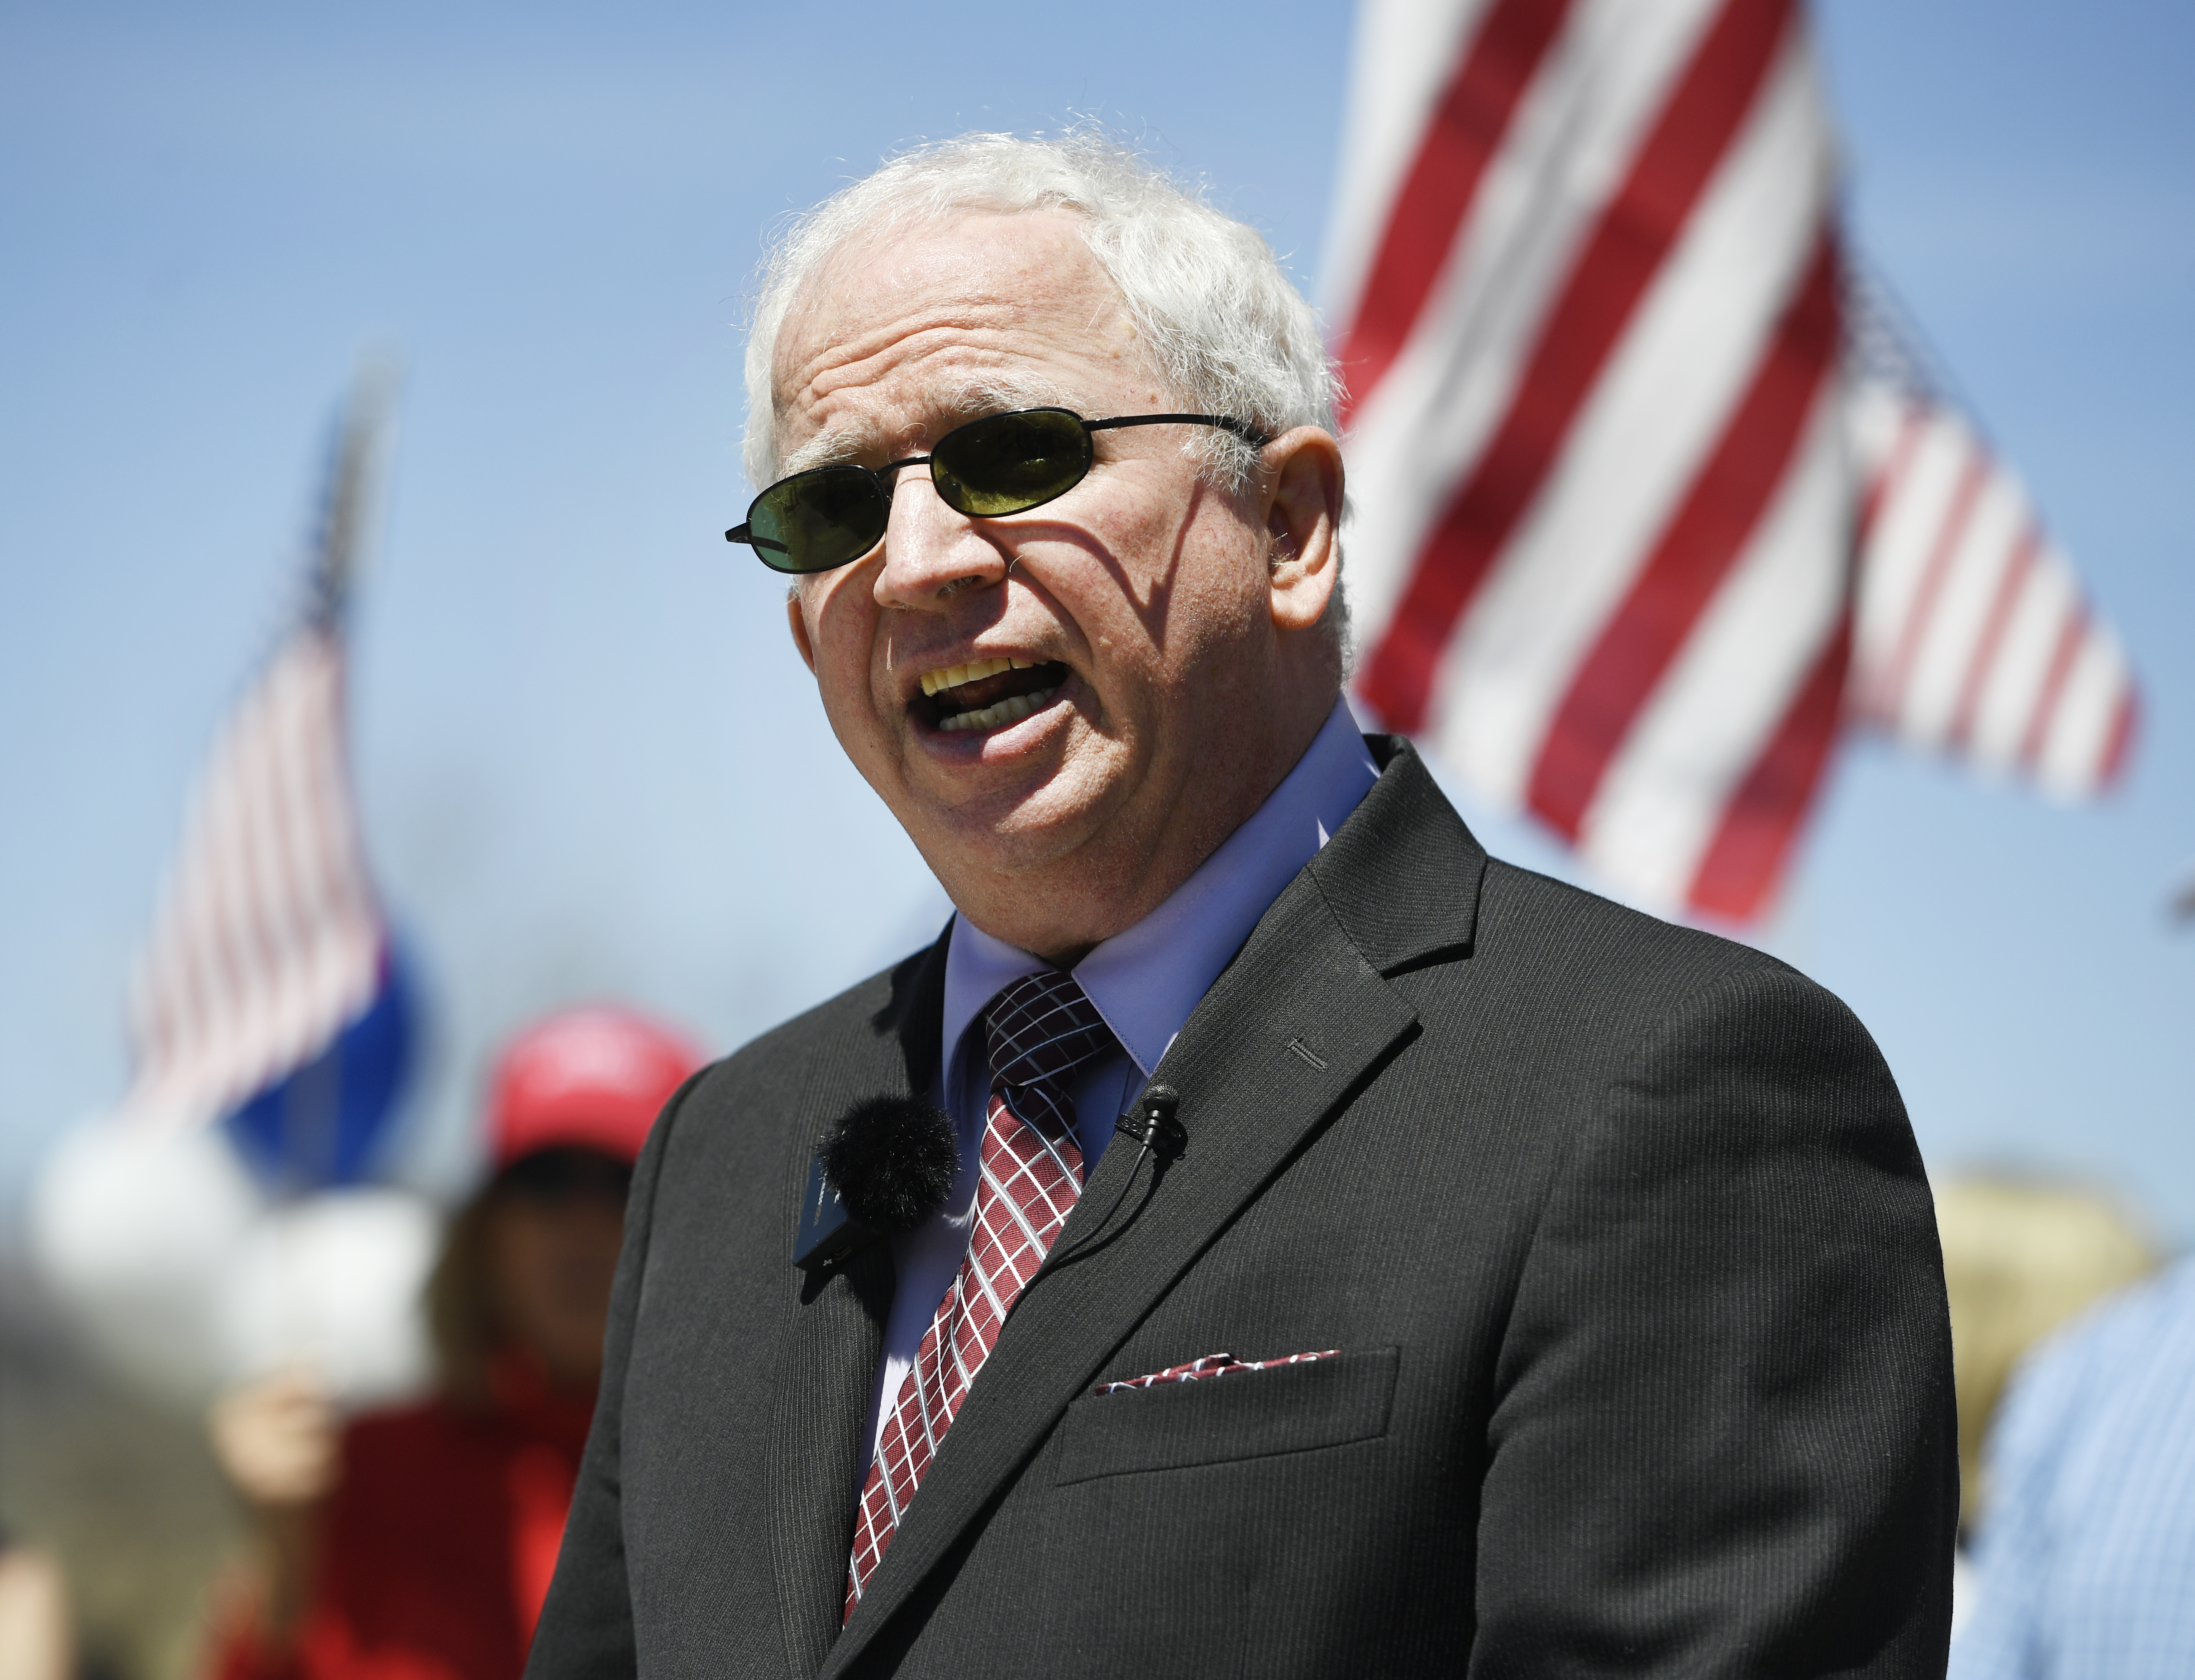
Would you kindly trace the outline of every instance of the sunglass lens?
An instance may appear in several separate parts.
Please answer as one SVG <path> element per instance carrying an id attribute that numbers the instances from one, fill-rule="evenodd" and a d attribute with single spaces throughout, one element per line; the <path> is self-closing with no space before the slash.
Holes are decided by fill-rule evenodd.
<path id="1" fill-rule="evenodd" d="M 875 477 L 859 467 L 832 467 L 797 475 L 766 489 L 749 508 L 748 521 L 752 545 L 763 563 L 781 572 L 804 573 L 832 569 L 857 559 L 872 549 L 884 534 L 889 510 Z"/>
<path id="2" fill-rule="evenodd" d="M 932 461 L 932 478 L 941 498 L 958 511 L 973 517 L 997 516 L 1033 508 L 1067 492 L 1087 473 L 1093 459 L 1090 436 L 1079 417 L 1065 410 L 1041 409 L 994 416 L 959 427 L 940 441 Z"/>

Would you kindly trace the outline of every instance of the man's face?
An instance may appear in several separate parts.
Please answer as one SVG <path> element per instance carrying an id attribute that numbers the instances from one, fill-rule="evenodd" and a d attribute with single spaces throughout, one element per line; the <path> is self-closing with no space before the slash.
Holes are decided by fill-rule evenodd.
<path id="1" fill-rule="evenodd" d="M 1080 891 L 1117 895 L 1185 823 L 1199 858 L 1248 813 L 1236 782 L 1266 774 L 1260 740 L 1277 677 L 1267 558 L 1273 546 L 1258 493 L 1231 497 L 1200 480 L 1184 452 L 1186 429 L 1162 427 L 1095 434 L 1096 466 L 1074 490 L 1036 510 L 999 519 L 973 520 L 945 506 L 922 468 L 901 473 L 883 545 L 863 561 L 798 584 L 792 625 L 838 739 L 963 908 L 1023 878 L 1057 885 L 1063 863 Z M 844 252 L 784 325 L 774 371 L 785 469 L 841 459 L 871 466 L 926 452 L 948 430 L 982 414 L 1048 400 L 1092 419 L 1168 411 L 1181 406 L 1156 378 L 1119 298 L 1065 213 L 965 216 Z M 934 693 L 945 674 L 1002 659 L 1006 670 Z M 945 727 L 970 712 L 976 727 Z"/>

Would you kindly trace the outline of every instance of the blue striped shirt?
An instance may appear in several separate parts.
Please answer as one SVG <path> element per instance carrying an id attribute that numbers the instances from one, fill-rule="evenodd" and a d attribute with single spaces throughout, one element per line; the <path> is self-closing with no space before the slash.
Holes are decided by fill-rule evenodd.
<path id="1" fill-rule="evenodd" d="M 1989 1437 L 1989 1503 L 1974 1558 L 1974 1599 L 1951 1648 L 1950 1680 L 2183 1680 L 2195 1674 L 2195 1260 L 2183 1260 L 2155 1279 L 2114 1297 L 2047 1343 L 2017 1374 Z"/>

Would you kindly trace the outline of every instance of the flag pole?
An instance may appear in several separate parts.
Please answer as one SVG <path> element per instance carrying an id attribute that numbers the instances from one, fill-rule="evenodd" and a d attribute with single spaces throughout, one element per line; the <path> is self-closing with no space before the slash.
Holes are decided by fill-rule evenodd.
<path id="1" fill-rule="evenodd" d="M 395 367 L 386 357 L 363 360 L 333 425 L 314 528 L 304 619 L 311 628 L 340 645 L 346 638 L 351 596 L 360 567 L 396 384 Z M 339 1030 L 319 1066 L 305 1068 L 284 1093 L 281 1128 L 287 1192 L 332 1180 L 337 1162 L 343 1102 L 344 1039 Z M 344 697 L 345 738 L 338 748 L 348 754 L 348 697 Z"/>

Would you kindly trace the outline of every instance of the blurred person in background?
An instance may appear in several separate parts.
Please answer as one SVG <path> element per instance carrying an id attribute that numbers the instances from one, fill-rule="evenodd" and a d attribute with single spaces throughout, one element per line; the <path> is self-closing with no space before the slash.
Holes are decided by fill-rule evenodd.
<path id="1" fill-rule="evenodd" d="M 2107 1301 L 2044 1343 L 2016 1372 L 1989 1438 L 1987 1496 L 1973 1556 L 1972 1605 L 1951 1644 L 1951 1680 L 2175 1680 L 2195 1674 L 2195 1260 L 2182 1259 L 2158 1277 Z"/>
<path id="2" fill-rule="evenodd" d="M 2048 1333 L 2103 1297 L 2153 1271 L 2158 1259 L 2149 1242 L 2111 1200 L 2085 1189 L 2002 1174 L 1975 1173 L 1948 1180 L 1937 1192 L 1936 1205 L 1951 1321 L 1962 1481 L 1961 1532 L 1970 1537 L 1989 1497 L 1982 1443 L 2006 1384 L 2018 1362 Z"/>
<path id="3" fill-rule="evenodd" d="M 65 1584 L 57 1567 L 44 1552 L 18 1541 L 0 1527 L 0 1680 L 68 1680 L 74 1672 L 74 1643 Z"/>
<path id="4" fill-rule="evenodd" d="M 632 1165 L 659 1110 L 703 1059 L 684 1038 L 628 1011 L 592 1007 L 555 1015 L 520 1035 L 503 1053 L 493 1078 L 488 1123 L 492 1179 L 452 1220 L 428 1292 L 428 1319 L 440 1369 L 437 1391 L 423 1403 L 342 1421 L 310 1371 L 285 1371 L 231 1393 L 214 1407 L 210 1426 L 217 1457 L 255 1518 L 259 1562 L 217 1621 L 210 1672 L 226 1680 L 517 1680 L 554 1568 L 600 1376 L 604 1326 Z"/>

